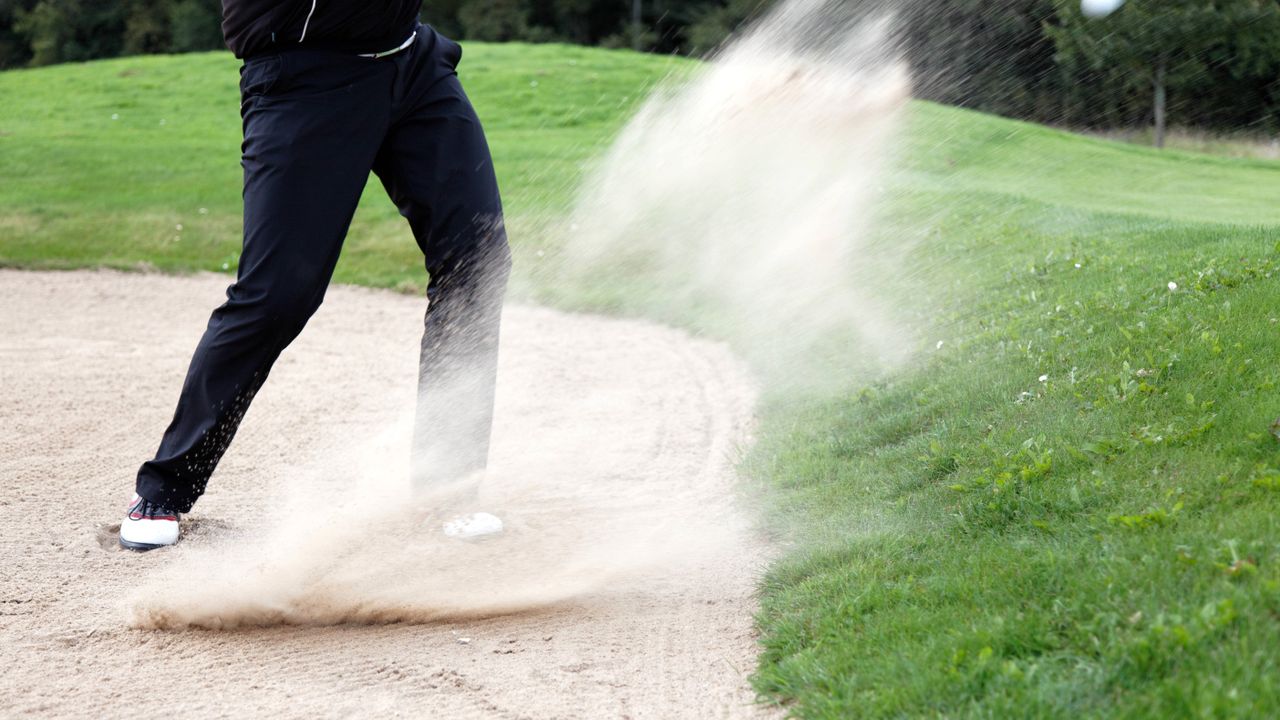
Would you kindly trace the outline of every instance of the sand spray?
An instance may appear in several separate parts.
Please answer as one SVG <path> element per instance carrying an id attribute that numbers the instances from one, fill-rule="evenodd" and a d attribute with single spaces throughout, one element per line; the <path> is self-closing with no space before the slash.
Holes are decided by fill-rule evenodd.
<path id="1" fill-rule="evenodd" d="M 643 311 L 730 337 L 772 381 L 771 369 L 804 367 L 814 346 L 834 336 L 850 339 L 837 353 L 870 356 L 892 365 L 903 361 L 912 341 L 868 280 L 894 272 L 907 244 L 869 249 L 869 228 L 910 88 L 908 70 L 894 49 L 891 15 L 849 15 L 848 4 L 826 0 L 792 0 L 782 4 L 685 81 L 658 89 L 639 111 L 588 178 L 568 229 L 567 267 L 588 287 L 605 284 L 615 289 L 617 307 L 630 307 L 629 297 L 643 298 Z"/>
<path id="2" fill-rule="evenodd" d="M 742 552 L 752 540 L 749 526 L 733 495 L 733 462 L 747 435 L 754 390 L 748 370 L 723 344 L 694 340 L 668 327 L 587 317 L 566 318 L 548 310 L 524 308 L 516 312 L 523 330 L 511 337 L 512 360 L 501 367 L 490 466 L 483 477 L 433 487 L 415 497 L 409 493 L 412 392 L 362 399 L 362 414 L 400 418 L 380 433 L 353 437 L 349 429 L 331 429 L 304 467 L 269 470 L 274 492 L 226 512 L 227 497 L 207 498 L 203 506 L 224 505 L 208 519 L 194 513 L 182 543 L 143 560 L 163 560 L 125 605 L 132 627 L 170 629 L 456 620 L 539 610 L 583 598 L 688 585 L 688 578 L 723 575 L 724 552 Z M 446 538 L 440 526 L 454 514 L 479 510 L 497 512 L 508 526 L 503 534 L 479 543 Z"/>
<path id="3" fill-rule="evenodd" d="M 533 611 L 610 592 L 651 591 L 687 572 L 699 572 L 751 538 L 751 522 L 732 492 L 732 467 L 750 430 L 741 423 L 754 396 L 749 375 L 724 345 L 682 338 L 677 331 L 652 326 L 639 336 L 611 338 L 601 324 L 600 352 L 621 343 L 670 344 L 671 364 L 629 367 L 623 384 L 588 351 L 577 348 L 559 366 L 564 386 L 585 388 L 553 399 L 528 392 L 545 379 L 523 375 L 518 358 L 503 364 L 491 467 L 486 475 L 410 497 L 408 486 L 412 392 L 390 393 L 385 406 L 396 422 L 372 438 L 333 437 L 331 451 L 291 473 L 274 502 L 252 507 L 253 520 L 212 534 L 195 527 L 174 551 L 182 556 L 152 575 L 125 606 L 130 625 L 141 628 L 227 628 L 281 624 L 424 622 Z M 834 330 L 857 339 L 857 352 L 895 361 L 909 345 L 889 311 L 856 278 L 884 270 L 885 254 L 868 252 L 865 243 L 880 175 L 910 89 L 907 70 L 893 51 L 888 18 L 852 18 L 825 0 L 789 0 L 748 30 L 690 77 L 663 86 L 645 103 L 591 173 L 565 226 L 564 282 L 588 281 L 624 294 L 637 282 L 656 283 L 669 314 L 696 313 L 762 362 L 792 363 Z M 444 537 L 438 528 L 451 513 L 486 509 L 504 516 L 507 534 L 473 544 Z M 644 390 L 683 382 L 701 405 L 652 407 L 666 396 Z M 630 416 L 665 418 L 655 427 L 627 421 Z"/>

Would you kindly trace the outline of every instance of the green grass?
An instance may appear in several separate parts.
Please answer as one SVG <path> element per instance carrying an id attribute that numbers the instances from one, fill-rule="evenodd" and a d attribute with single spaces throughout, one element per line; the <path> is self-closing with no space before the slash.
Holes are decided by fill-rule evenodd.
<path id="1" fill-rule="evenodd" d="M 1280 414 L 1280 163 L 1229 160 L 1115 144 L 929 104 L 915 104 L 873 238 L 884 245 L 914 243 L 906 270 L 890 280 L 899 310 L 921 338 L 913 363 L 876 377 L 854 373 L 818 394 L 765 393 L 758 441 L 744 465 L 767 491 L 769 529 L 792 541 L 763 583 L 758 689 L 802 717 L 1263 717 L 1280 711 L 1280 447 L 1272 423 Z M 180 271 L 234 266 L 239 206 L 234 62 L 221 55 L 126 60 L 0 74 L 0 117 L 0 264 L 29 267 L 138 266 Z M 566 207 L 574 181 L 648 86 L 691 65 L 663 58 L 559 46 L 469 46 L 462 74 L 489 129 L 512 219 L 519 271 L 528 294 L 580 307 L 599 295 L 591 287 L 547 288 L 535 252 L 555 242 L 539 227 Z M 337 279 L 388 287 L 421 287 L 418 251 L 380 191 L 365 196 Z"/>
<path id="2" fill-rule="evenodd" d="M 0 263 L 33 267 L 102 266 L 180 271 L 234 268 L 239 247 L 240 205 L 238 62 L 225 52 L 174 57 L 137 57 L 0 74 L 0 143 Z M 654 84 L 693 65 L 690 61 L 557 45 L 468 45 L 460 71 L 489 135 L 516 239 L 568 202 L 578 173 Z M 425 284 L 420 253 L 376 178 L 370 179 L 336 275 L 336 281 L 388 287 L 419 288 Z M 525 242 L 516 246 L 518 262 L 538 249 Z"/>
<path id="3" fill-rule="evenodd" d="M 1168 131 L 1165 139 L 1166 147 L 1200 153 L 1226 157 L 1280 160 L 1280 140 L 1263 134 L 1244 132 L 1218 132 L 1181 128 L 1175 128 Z M 1099 132 L 1098 137 L 1146 146 L 1154 145 L 1154 132 L 1151 128 Z"/>
<path id="4" fill-rule="evenodd" d="M 917 364 L 870 383 L 804 402 L 774 397 L 748 469 L 775 487 L 773 518 L 780 530 L 805 541 L 771 570 L 764 588 L 765 655 L 756 685 L 769 694 L 792 699 L 798 716 L 1130 717 L 1268 716 L 1280 710 L 1280 519 L 1280 445 L 1270 425 L 1280 413 L 1280 255 L 1277 251 L 1280 164 L 1207 158 L 1106 143 L 956 110 L 920 105 L 913 108 L 908 137 L 879 239 L 889 243 L 907 234 L 923 236 L 902 300 L 927 334 Z"/>

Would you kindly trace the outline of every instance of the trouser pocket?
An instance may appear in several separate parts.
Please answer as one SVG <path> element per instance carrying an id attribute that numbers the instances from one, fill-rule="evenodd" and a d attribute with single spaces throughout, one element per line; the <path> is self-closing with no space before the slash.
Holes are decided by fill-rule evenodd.
<path id="1" fill-rule="evenodd" d="M 240 87 L 242 99 L 269 94 L 279 83 L 282 72 L 283 58 L 279 55 L 270 55 L 247 60 L 241 67 L 241 74 Z"/>

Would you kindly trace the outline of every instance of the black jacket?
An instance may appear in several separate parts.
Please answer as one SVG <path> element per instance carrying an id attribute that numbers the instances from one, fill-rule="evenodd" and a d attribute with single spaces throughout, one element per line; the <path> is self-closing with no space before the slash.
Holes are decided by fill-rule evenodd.
<path id="1" fill-rule="evenodd" d="M 339 50 L 359 53 L 384 51 L 395 47 L 406 40 L 416 26 L 421 0 L 286 0 L 279 2 L 264 0 L 223 0 L 223 33 L 226 44 L 236 56 L 242 58 L 299 47 Z"/>

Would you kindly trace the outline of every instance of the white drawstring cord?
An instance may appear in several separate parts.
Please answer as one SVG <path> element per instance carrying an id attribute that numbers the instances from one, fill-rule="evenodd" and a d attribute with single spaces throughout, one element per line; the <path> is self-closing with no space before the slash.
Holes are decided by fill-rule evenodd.
<path id="1" fill-rule="evenodd" d="M 389 50 L 375 53 L 365 53 L 359 54 L 359 57 L 371 58 L 376 59 L 393 55 L 402 51 L 409 47 L 416 39 L 417 31 L 414 31 L 409 38 L 397 47 Z"/>
<path id="2" fill-rule="evenodd" d="M 315 11 L 317 3 L 317 0 L 312 0 L 311 8 L 306 19 L 298 42 L 301 43 L 305 38 L 308 28 L 310 19 L 311 19 Z"/>

